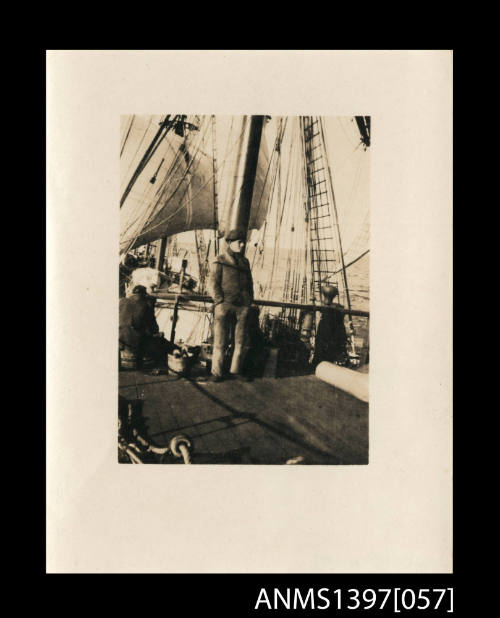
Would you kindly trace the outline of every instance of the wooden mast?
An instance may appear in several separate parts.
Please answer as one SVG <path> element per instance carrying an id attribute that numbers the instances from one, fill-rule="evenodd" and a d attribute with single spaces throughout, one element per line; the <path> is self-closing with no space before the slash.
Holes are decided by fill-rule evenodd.
<path id="1" fill-rule="evenodd" d="M 218 202 L 217 172 L 217 158 L 216 135 L 216 118 L 213 114 L 211 118 L 212 138 L 212 153 L 213 173 L 214 217 L 214 255 L 218 255 L 218 229 L 219 225 Z"/>
<path id="2" fill-rule="evenodd" d="M 160 241 L 157 245 L 156 254 L 156 266 L 157 270 L 164 272 L 164 264 L 167 242 L 167 237 L 163 236 Z"/>
<path id="3" fill-rule="evenodd" d="M 240 192 L 239 199 L 234 201 L 232 209 L 227 220 L 228 222 L 226 233 L 234 229 L 241 229 L 247 231 L 250 218 L 250 213 L 254 189 L 257 167 L 264 121 L 264 116 L 251 116 L 250 126 L 243 170 L 243 180 Z"/>

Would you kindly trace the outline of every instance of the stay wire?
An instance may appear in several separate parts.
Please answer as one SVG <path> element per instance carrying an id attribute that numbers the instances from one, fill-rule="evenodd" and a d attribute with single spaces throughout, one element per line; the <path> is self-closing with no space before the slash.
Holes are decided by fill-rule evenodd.
<path id="1" fill-rule="evenodd" d="M 256 217 L 260 211 L 262 199 L 263 197 L 268 176 L 275 159 L 277 161 L 275 165 L 277 169 L 280 153 L 278 150 L 279 145 L 281 149 L 281 145 L 286 126 L 286 121 L 284 126 L 282 129 L 282 121 L 281 119 L 278 127 L 277 134 L 274 144 L 272 153 L 268 164 L 260 198 L 258 203 Z M 276 179 L 276 168 L 271 175 L 271 184 L 273 187 Z M 271 190 L 268 201 L 268 206 L 274 194 L 274 191 Z M 256 251 L 252 260 L 252 266 L 257 252 Z"/>
<path id="2" fill-rule="evenodd" d="M 127 132 L 120 151 L 120 159 L 122 155 L 127 141 L 133 124 L 135 117 L 135 115 L 132 115 L 128 130 Z"/>
<path id="3" fill-rule="evenodd" d="M 153 115 L 149 120 L 149 122 L 139 144 L 123 177 L 124 178 L 126 178 L 135 160 L 144 140 L 146 137 L 153 120 Z"/>
<path id="4" fill-rule="evenodd" d="M 162 122 L 151 143 L 148 147 L 131 178 L 120 200 L 120 209 L 123 205 L 137 179 L 149 162 L 168 132 L 174 125 L 179 116 L 175 116 L 171 120 L 169 114 Z"/>
<path id="5" fill-rule="evenodd" d="M 171 216 L 161 220 L 160 222 L 153 226 L 150 226 L 146 231 L 145 228 L 148 224 L 147 222 L 145 223 L 137 234 L 127 250 L 128 252 L 131 247 L 135 244 L 138 238 L 142 235 L 149 232 L 153 229 L 157 227 L 166 220 L 168 220 L 178 212 L 183 206 L 176 210 Z M 182 177 L 174 191 L 165 202 L 161 208 L 164 208 L 167 204 L 173 197 L 176 192 L 184 180 L 191 166 L 195 160 L 199 151 L 199 148 L 195 149 L 195 154 L 191 158 L 189 163 Z M 161 196 L 149 211 L 147 219 L 151 221 L 151 212 L 155 210 L 162 198 Z M 200 136 L 199 143 L 202 141 Z M 199 160 L 198 163 L 197 168 L 199 164 Z"/>
<path id="6" fill-rule="evenodd" d="M 204 133 L 200 132 L 198 143 L 193 145 L 193 151 L 190 155 L 189 163 L 177 185 L 172 193 L 165 201 L 160 208 L 164 208 L 173 197 L 183 182 L 187 175 L 192 164 L 201 151 L 201 145 L 204 138 Z M 158 206 L 163 199 L 166 193 L 169 180 L 174 177 L 173 171 L 172 174 L 168 176 L 159 198 L 157 200 L 152 213 L 147 221 L 146 226 L 147 226 L 149 222 L 152 222 Z M 189 153 L 187 140 L 184 140 L 183 145 L 183 149 L 179 148 L 178 155 L 181 154 L 178 159 L 179 163 L 177 167 L 178 169 L 180 166 L 180 162 L 185 159 L 184 157 L 185 153 Z M 193 173 L 198 169 L 201 159 L 197 163 Z M 208 127 L 205 127 L 205 133 L 206 131 Z M 156 194 L 158 196 L 158 190 Z"/>
<path id="7" fill-rule="evenodd" d="M 213 181 L 211 176 L 199 189 L 188 201 L 184 203 L 175 211 L 154 225 L 148 228 L 147 232 L 149 232 L 165 222 L 169 220 L 174 216 L 181 210 L 194 200 L 209 183 Z M 142 235 L 143 231 L 140 231 L 137 235 L 132 244 L 136 242 L 137 238 Z M 232 146 L 231 151 L 232 152 L 237 144 L 239 139 L 239 137 Z M 223 164 L 224 164 L 228 157 L 223 160 Z M 162 207 L 162 208 L 166 205 L 166 201 Z M 168 198 L 170 200 L 172 196 Z M 240 190 L 241 193 L 241 187 Z"/>

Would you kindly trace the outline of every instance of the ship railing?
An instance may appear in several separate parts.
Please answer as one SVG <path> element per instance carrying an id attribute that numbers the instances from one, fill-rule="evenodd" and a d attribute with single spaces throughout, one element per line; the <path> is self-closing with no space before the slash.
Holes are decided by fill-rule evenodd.
<path id="1" fill-rule="evenodd" d="M 150 295 L 161 301 L 171 301 L 178 305 L 182 305 L 184 309 L 188 309 L 200 311 L 206 311 L 206 308 L 189 304 L 192 303 L 213 303 L 213 298 L 207 295 L 190 294 L 183 292 L 182 294 L 171 292 L 154 292 Z M 267 300 L 255 299 L 252 304 L 264 307 L 273 307 L 297 309 L 308 311 L 320 311 L 331 309 L 331 305 L 307 304 L 288 302 Z M 349 310 L 345 308 L 341 308 L 337 306 L 337 309 L 353 316 L 369 318 L 371 312 L 362 310 L 354 309 Z"/>

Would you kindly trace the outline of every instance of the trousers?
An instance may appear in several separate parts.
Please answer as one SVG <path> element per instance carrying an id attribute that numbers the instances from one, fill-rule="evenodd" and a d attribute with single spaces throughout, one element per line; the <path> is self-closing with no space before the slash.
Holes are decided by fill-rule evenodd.
<path id="1" fill-rule="evenodd" d="M 235 374 L 240 373 L 245 356 L 249 348 L 247 344 L 247 326 L 250 307 L 246 306 L 241 306 L 226 302 L 222 302 L 215 306 L 214 313 L 214 338 L 212 360 L 212 374 L 216 376 L 222 376 L 224 359 L 224 353 L 228 338 L 230 327 L 230 318 L 235 317 L 236 321 L 234 340 L 234 349 L 231 362 L 230 373 Z"/>

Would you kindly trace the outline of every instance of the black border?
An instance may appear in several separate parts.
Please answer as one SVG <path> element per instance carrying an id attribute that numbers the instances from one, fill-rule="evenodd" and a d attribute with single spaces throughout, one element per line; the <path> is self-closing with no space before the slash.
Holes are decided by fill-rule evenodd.
<path id="1" fill-rule="evenodd" d="M 402 588 L 456 588 L 457 575 L 464 572 L 464 564 L 458 564 L 456 547 L 457 529 L 456 509 L 457 503 L 456 485 L 453 479 L 453 514 L 454 542 L 453 573 L 410 574 L 372 574 L 285 574 L 258 573 L 248 574 L 148 574 L 147 580 L 139 574 L 123 574 L 134 577 L 133 581 L 107 577 L 103 579 L 100 575 L 88 574 L 84 581 L 84 586 L 96 587 L 116 601 L 116 608 L 131 611 L 136 606 L 146 611 L 184 614 L 187 610 L 194 615 L 211 611 L 217 615 L 248 616 L 269 613 L 274 616 L 291 614 L 352 615 L 360 612 L 369 615 L 370 611 L 352 610 L 340 612 L 331 609 L 311 611 L 301 610 L 254 610 L 260 588 L 271 590 L 275 587 L 284 590 L 297 587 L 301 590 L 327 588 L 332 591 L 336 588 Z M 48 590 L 55 592 L 59 587 L 79 587 L 72 574 L 64 574 L 64 580 L 60 579 L 57 573 L 47 574 L 45 568 L 46 536 L 46 467 L 40 467 L 40 491 L 42 507 L 38 542 L 34 544 L 38 548 L 36 564 L 38 573 L 46 576 L 44 582 Z M 40 109 L 41 121 L 41 155 L 40 189 L 46 201 L 46 164 L 46 48 L 39 51 L 38 81 L 41 93 Z M 30 262 L 31 269 L 35 264 L 40 270 L 42 286 L 40 311 L 43 340 L 40 367 L 46 368 L 45 347 L 46 323 L 46 220 L 42 208 L 37 234 L 42 238 L 42 259 Z M 46 394 L 45 371 L 40 371 L 45 408 L 40 425 L 41 438 L 39 455 L 42 461 L 46 462 Z M 453 431 L 454 451 L 462 422 L 455 417 Z M 463 598 L 460 587 L 454 594 L 455 613 Z M 80 600 L 82 608 L 95 602 L 94 594 Z M 413 614 L 418 615 L 441 615 L 441 612 L 402 612 L 401 615 Z M 450 49 L 453 53 L 453 62 L 455 67 L 456 50 L 451 47 L 434 49 Z M 377 615 L 395 615 L 378 610 Z M 456 176 L 452 182 L 457 196 Z M 238 49 L 228 44 L 223 49 Z M 455 81 L 453 77 L 453 100 L 455 93 Z M 168 51 L 181 51 L 183 47 L 179 47 Z M 286 52 L 295 48 L 281 48 Z M 453 120 L 453 135 L 455 124 L 455 114 Z M 454 461 L 454 472 L 458 469 Z M 146 46 L 144 50 L 155 49 Z"/>

